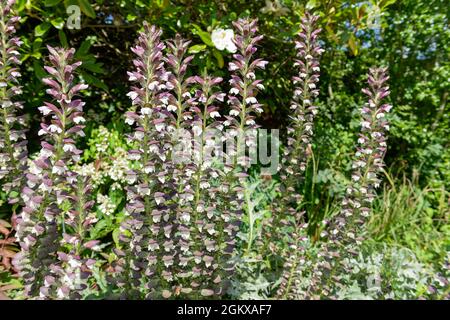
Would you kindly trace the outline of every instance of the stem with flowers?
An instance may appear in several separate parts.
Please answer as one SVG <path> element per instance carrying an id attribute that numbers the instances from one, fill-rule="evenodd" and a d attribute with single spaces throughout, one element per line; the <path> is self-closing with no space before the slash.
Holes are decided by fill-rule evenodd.
<path id="1" fill-rule="evenodd" d="M 12 7 L 16 1 L 6 0 L 0 0 L 0 43 L 1 47 L 0 52 L 0 129 L 1 132 L 0 137 L 0 180 L 2 183 L 2 190 L 8 194 L 10 204 L 17 204 L 20 200 L 20 191 L 23 186 L 27 164 L 27 142 L 24 127 L 25 122 L 24 117 L 17 114 L 23 107 L 20 101 L 16 101 L 16 97 L 22 93 L 18 80 L 21 75 L 18 68 L 20 55 L 18 49 L 22 43 L 18 38 L 13 36 L 16 30 L 15 25 L 19 20 L 19 17 L 14 15 L 12 11 Z"/>
<path id="2" fill-rule="evenodd" d="M 72 63 L 74 49 L 53 48 L 48 45 L 50 66 L 44 66 L 50 77 L 41 80 L 49 87 L 46 92 L 53 97 L 55 103 L 46 102 L 39 110 L 45 116 L 51 116 L 50 123 L 42 122 L 39 134 L 45 138 L 41 143 L 42 148 L 38 157 L 33 162 L 26 176 L 27 182 L 22 192 L 22 198 L 25 205 L 18 220 L 17 235 L 22 249 L 16 256 L 15 263 L 25 283 L 25 295 L 29 297 L 50 298 L 65 298 L 69 296 L 70 286 L 58 285 L 60 277 L 63 273 L 63 262 L 58 251 L 65 240 L 60 243 L 60 226 L 62 226 L 63 239 L 67 237 L 64 230 L 65 214 L 62 209 L 63 203 L 69 195 L 69 191 L 75 180 L 69 167 L 79 160 L 82 151 L 75 147 L 75 136 L 84 136 L 82 123 L 86 121 L 83 116 L 83 101 L 74 98 L 80 91 L 86 89 L 88 85 L 75 83 L 73 71 L 80 66 L 81 62 Z"/>
<path id="3" fill-rule="evenodd" d="M 286 257 L 283 278 L 278 294 L 284 298 L 289 294 L 294 278 L 301 276 L 299 268 L 303 260 L 308 238 L 306 234 L 307 224 L 303 216 L 304 212 L 299 213 L 297 208 L 303 197 L 297 191 L 299 182 L 304 178 L 304 174 L 311 151 L 311 146 L 313 134 L 314 122 L 318 109 L 314 104 L 314 100 L 319 94 L 318 84 L 320 73 L 319 59 L 324 50 L 320 46 L 318 42 L 318 36 L 321 30 L 315 26 L 319 17 L 306 12 L 301 23 L 301 30 L 298 35 L 299 40 L 294 43 L 298 53 L 293 67 L 298 67 L 298 74 L 293 78 L 293 82 L 296 86 L 290 108 L 293 112 L 290 125 L 287 129 L 287 144 L 284 150 L 280 175 L 282 182 L 280 186 L 281 199 L 270 225 L 270 240 L 277 241 L 277 236 L 280 228 L 290 228 L 290 232 L 281 232 L 281 234 L 290 234 L 288 241 L 289 246 L 287 251 L 280 254 Z"/>
<path id="4" fill-rule="evenodd" d="M 259 58 L 255 58 L 258 43 L 264 38 L 258 34 L 257 20 L 245 19 L 240 19 L 233 23 L 235 34 L 233 41 L 237 49 L 237 53 L 233 54 L 234 61 L 230 62 L 228 68 L 231 73 L 231 78 L 229 82 L 231 86 L 227 102 L 230 106 L 230 110 L 224 125 L 230 128 L 226 131 L 227 157 L 224 169 L 225 173 L 224 182 L 222 186 L 222 191 L 224 198 L 222 212 L 228 221 L 226 231 L 225 240 L 227 247 L 224 253 L 229 257 L 226 269 L 228 273 L 233 271 L 234 265 L 231 259 L 235 253 L 236 237 L 242 218 L 247 172 L 250 165 L 249 158 L 246 154 L 246 146 L 252 147 L 256 145 L 256 130 L 258 126 L 255 121 L 256 114 L 263 113 L 262 105 L 258 101 L 256 97 L 259 91 L 265 90 L 261 80 L 256 78 L 256 70 L 265 68 L 268 62 Z"/>
<path id="5" fill-rule="evenodd" d="M 360 109 L 361 117 L 361 132 L 358 139 L 359 146 L 357 148 L 352 166 L 353 171 L 350 183 L 346 190 L 346 195 L 342 202 L 342 208 L 340 212 L 331 222 L 327 230 L 322 236 L 328 236 L 328 241 L 323 243 L 321 247 L 321 256 L 313 273 L 313 280 L 307 293 L 307 297 L 337 297 L 333 289 L 336 286 L 345 286 L 344 275 L 350 274 L 351 267 L 347 262 L 349 258 L 358 254 L 366 235 L 365 227 L 371 208 L 372 203 L 376 195 L 376 189 L 380 184 L 379 174 L 383 171 L 384 164 L 383 159 L 387 149 L 386 133 L 389 129 L 389 125 L 385 118 L 387 113 L 391 110 L 392 106 L 383 102 L 390 92 L 386 83 L 389 78 L 387 74 L 387 68 L 370 68 L 368 76 L 368 87 L 361 91 L 368 96 L 368 102 Z"/>

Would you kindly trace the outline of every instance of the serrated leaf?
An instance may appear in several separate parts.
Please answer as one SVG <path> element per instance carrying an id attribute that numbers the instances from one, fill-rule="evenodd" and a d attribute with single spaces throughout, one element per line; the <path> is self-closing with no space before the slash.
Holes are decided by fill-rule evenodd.
<path id="1" fill-rule="evenodd" d="M 93 8 L 89 0 L 78 0 L 78 3 L 82 12 L 86 15 L 91 18 L 95 18 L 96 16 L 95 10 Z"/>
<path id="2" fill-rule="evenodd" d="M 104 73 L 104 71 L 102 67 L 103 64 L 102 63 L 98 63 L 94 61 L 83 61 L 82 67 L 85 69 L 95 73 Z"/>

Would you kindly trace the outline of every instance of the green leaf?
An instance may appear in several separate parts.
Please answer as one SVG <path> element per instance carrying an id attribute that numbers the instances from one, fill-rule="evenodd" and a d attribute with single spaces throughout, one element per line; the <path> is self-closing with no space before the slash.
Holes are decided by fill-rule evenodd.
<path id="1" fill-rule="evenodd" d="M 16 3 L 16 8 L 17 12 L 19 12 L 23 11 L 27 3 L 27 1 L 25 0 L 18 0 Z"/>
<path id="2" fill-rule="evenodd" d="M 97 63 L 93 60 L 87 61 L 83 61 L 82 59 L 83 62 L 82 67 L 87 70 L 96 73 L 104 73 L 104 71 L 102 67 L 103 64 L 101 63 Z"/>
<path id="3" fill-rule="evenodd" d="M 382 9 L 386 8 L 386 7 L 395 3 L 396 3 L 396 0 L 384 0 L 386 1 L 381 1 L 381 3 L 379 4 Z"/>
<path id="4" fill-rule="evenodd" d="M 48 22 L 44 22 L 35 27 L 34 31 L 34 35 L 37 37 L 41 37 L 42 36 L 48 31 L 51 26 L 52 25 Z"/>
<path id="5" fill-rule="evenodd" d="M 45 6 L 48 7 L 54 6 L 60 3 L 62 1 L 60 0 L 45 0 L 44 3 Z"/>
<path id="6" fill-rule="evenodd" d="M 87 83 L 92 85 L 103 90 L 107 91 L 109 90 L 108 86 L 99 79 L 96 77 L 86 73 L 87 72 L 82 72 L 82 76 L 86 81 Z"/>
<path id="7" fill-rule="evenodd" d="M 37 78 L 41 79 L 46 77 L 47 75 L 45 71 L 41 65 L 40 64 L 38 60 L 34 60 L 33 63 L 33 69 Z"/>
<path id="8" fill-rule="evenodd" d="M 313 9 L 318 6 L 317 0 L 309 0 L 306 5 L 306 8 L 309 10 Z"/>
<path id="9" fill-rule="evenodd" d="M 99 222 L 95 224 L 95 226 L 91 229 L 90 233 L 90 237 L 93 239 L 96 239 L 101 238 L 101 237 L 109 232 L 108 224 L 106 220 L 99 220 Z"/>
<path id="10" fill-rule="evenodd" d="M 117 247 L 120 247 L 120 242 L 119 237 L 121 232 L 119 228 L 115 229 L 114 230 L 112 233 L 112 236 L 113 240 Z"/>
<path id="11" fill-rule="evenodd" d="M 349 47 L 351 50 L 353 55 L 356 56 L 358 53 L 358 46 L 357 41 L 354 35 L 353 34 L 349 37 L 348 42 Z"/>
<path id="12" fill-rule="evenodd" d="M 39 53 L 40 49 L 42 46 L 43 41 L 42 38 L 36 38 L 33 42 L 32 49 L 33 53 Z"/>
<path id="13" fill-rule="evenodd" d="M 86 15 L 91 18 L 95 18 L 96 16 L 96 14 L 94 10 L 89 1 L 90 0 L 78 0 L 78 3 L 82 12 Z"/>
<path id="14" fill-rule="evenodd" d="M 134 21 L 135 19 L 136 21 L 137 16 L 135 14 L 129 13 L 128 13 L 126 17 L 126 20 L 130 22 Z"/>
<path id="15" fill-rule="evenodd" d="M 64 5 L 66 8 L 72 5 L 78 5 L 78 0 L 64 0 Z"/>
<path id="16" fill-rule="evenodd" d="M 194 45 L 189 48 L 188 51 L 191 55 L 192 54 L 198 53 L 205 50 L 207 46 L 203 44 L 197 44 L 199 45 Z"/>
<path id="17" fill-rule="evenodd" d="M 222 54 L 217 50 L 213 50 L 213 54 L 215 57 L 218 63 L 219 68 L 223 68 L 224 64 L 224 60 Z"/>
<path id="18" fill-rule="evenodd" d="M 90 40 L 84 40 L 81 44 L 79 48 L 75 54 L 75 58 L 79 59 L 86 55 L 89 51 L 90 48 L 92 44 Z"/>
<path id="19" fill-rule="evenodd" d="M 64 19 L 60 17 L 59 17 L 55 19 L 53 19 L 52 18 L 51 23 L 56 29 L 60 29 L 59 30 L 63 28 L 65 23 Z"/>
<path id="20" fill-rule="evenodd" d="M 212 42 L 210 33 L 203 31 L 198 25 L 194 24 L 192 24 L 194 28 L 193 33 L 199 36 L 203 42 L 207 45 L 211 47 L 214 47 L 214 45 Z"/>
<path id="21" fill-rule="evenodd" d="M 67 37 L 63 30 L 59 30 L 58 33 L 61 45 L 66 48 L 70 47 L 68 45 Z"/>

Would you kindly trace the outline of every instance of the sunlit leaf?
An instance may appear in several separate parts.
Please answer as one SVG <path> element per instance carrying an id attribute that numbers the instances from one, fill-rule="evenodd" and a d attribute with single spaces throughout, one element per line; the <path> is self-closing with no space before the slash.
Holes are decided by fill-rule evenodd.
<path id="1" fill-rule="evenodd" d="M 217 61 L 219 68 L 223 68 L 224 64 L 224 60 L 222 54 L 217 50 L 213 50 L 213 54 L 215 57 Z"/>
<path id="2" fill-rule="evenodd" d="M 52 18 L 51 23 L 55 28 L 59 29 L 62 29 L 64 27 L 65 21 L 63 18 L 59 17 L 55 19 L 53 19 Z"/>
<path id="3" fill-rule="evenodd" d="M 63 30 L 59 30 L 58 33 L 60 41 L 62 46 L 66 48 L 68 47 L 68 44 L 67 37 Z"/>
<path id="4" fill-rule="evenodd" d="M 34 34 L 36 37 L 40 37 L 44 35 L 48 31 L 51 26 L 51 23 L 47 22 L 44 22 L 36 26 L 34 30 Z"/>
<path id="5" fill-rule="evenodd" d="M 54 6 L 60 3 L 63 0 L 45 0 L 44 3 L 45 6 L 48 7 Z"/>
<path id="6" fill-rule="evenodd" d="M 193 33 L 199 36 L 204 43 L 209 46 L 212 47 L 215 45 L 212 43 L 211 36 L 208 32 L 203 31 L 198 25 L 194 24 L 192 24 L 194 28 Z"/>
<path id="7" fill-rule="evenodd" d="M 351 50 L 352 54 L 355 56 L 359 55 L 358 54 L 358 46 L 357 41 L 354 35 L 353 34 L 349 37 L 348 41 L 348 45 Z"/>
<path id="8" fill-rule="evenodd" d="M 91 18 L 95 18 L 96 16 L 96 14 L 89 0 L 78 0 L 78 3 L 82 12 L 86 15 Z"/>
<path id="9" fill-rule="evenodd" d="M 207 46 L 206 45 L 202 45 L 198 44 L 200 45 L 194 45 L 189 48 L 188 52 L 192 54 L 194 53 L 198 53 L 205 50 Z"/>

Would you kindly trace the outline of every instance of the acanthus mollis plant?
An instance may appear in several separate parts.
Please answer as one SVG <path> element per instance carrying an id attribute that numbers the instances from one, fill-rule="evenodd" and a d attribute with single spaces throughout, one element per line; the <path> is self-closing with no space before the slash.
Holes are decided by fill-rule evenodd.
<path id="1" fill-rule="evenodd" d="M 235 60 L 231 62 L 229 68 L 232 73 L 230 94 L 227 101 L 231 106 L 230 114 L 225 121 L 220 121 L 219 104 L 225 99 L 225 94 L 216 89 L 223 79 L 207 75 L 191 77 L 187 81 L 196 83 L 198 88 L 195 92 L 194 100 L 189 100 L 191 110 L 184 119 L 189 137 L 192 137 L 192 158 L 183 169 L 186 177 L 182 195 L 183 204 L 177 213 L 180 228 L 178 234 L 182 240 L 179 252 L 187 253 L 180 256 L 179 264 L 186 267 L 186 272 L 181 272 L 187 279 L 178 284 L 175 292 L 184 292 L 190 298 L 209 297 L 218 297 L 225 294 L 230 273 L 233 269 L 232 259 L 236 243 L 236 236 L 241 218 L 243 190 L 243 181 L 246 177 L 245 172 L 249 165 L 249 159 L 242 146 L 255 144 L 254 135 L 248 134 L 252 129 L 256 129 L 255 112 L 262 113 L 262 108 L 256 99 L 256 93 L 264 88 L 260 80 L 256 80 L 256 69 L 265 67 L 267 62 L 260 59 L 254 59 L 257 44 L 263 36 L 256 36 L 257 29 L 255 20 L 242 19 L 235 23 L 237 35 L 234 41 L 240 53 L 234 55 Z M 224 141 L 227 146 L 224 154 L 222 149 Z M 224 166 L 220 165 L 217 160 L 225 160 Z M 188 220 L 190 228 L 184 225 Z M 225 126 L 230 128 L 224 133 Z"/>
<path id="2" fill-rule="evenodd" d="M 312 281 L 305 297 L 312 298 L 325 297 L 336 298 L 338 288 L 350 284 L 346 282 L 353 266 L 348 265 L 349 258 L 353 257 L 359 253 L 366 234 L 365 225 L 371 210 L 372 203 L 376 195 L 376 188 L 382 183 L 379 177 L 384 165 L 383 159 L 387 148 L 386 133 L 389 129 L 389 125 L 386 119 L 386 114 L 391 110 L 392 106 L 382 101 L 388 97 L 390 91 L 386 83 L 389 78 L 387 74 L 387 68 L 370 68 L 368 76 L 368 87 L 361 91 L 368 96 L 368 102 L 360 109 L 361 117 L 361 131 L 359 135 L 357 148 L 352 165 L 351 182 L 346 190 L 346 194 L 342 202 L 342 208 L 339 214 L 333 218 L 327 229 L 322 235 L 326 240 L 320 248 L 320 255 L 316 266 L 313 271 Z"/>
<path id="3" fill-rule="evenodd" d="M 216 88 L 224 79 L 205 75 L 201 77 L 197 76 L 193 79 L 199 86 L 195 94 L 195 100 L 192 104 L 190 109 L 192 117 L 191 121 L 192 145 L 192 157 L 185 173 L 190 176 L 189 183 L 192 196 L 191 206 L 192 210 L 190 218 L 192 222 L 189 232 L 190 250 L 191 257 L 188 258 L 187 263 L 191 277 L 190 282 L 190 289 L 194 290 L 190 297 L 204 297 L 219 296 L 224 293 L 222 280 L 224 276 L 224 268 L 226 264 L 226 250 L 228 245 L 225 240 L 225 234 L 230 231 L 227 216 L 218 210 L 219 195 L 218 182 L 223 177 L 216 161 L 218 156 L 217 149 L 222 143 L 222 138 L 223 123 L 216 118 L 221 117 L 218 104 L 224 101 L 225 95 Z M 183 229 L 180 234 L 183 238 Z"/>
<path id="4" fill-rule="evenodd" d="M 294 93 L 290 108 L 292 111 L 291 122 L 287 129 L 287 143 L 283 151 L 282 165 L 280 175 L 281 179 L 280 190 L 282 197 L 271 220 L 270 233 L 270 238 L 273 242 L 278 234 L 289 234 L 287 257 L 283 279 L 278 294 L 286 298 L 294 281 L 299 275 L 299 267 L 303 262 L 304 246 L 307 239 L 306 229 L 307 225 L 303 216 L 304 212 L 297 212 L 302 198 L 298 191 L 299 183 L 303 177 L 311 151 L 311 147 L 314 125 L 314 120 L 319 108 L 313 103 L 319 94 L 318 84 L 320 73 L 320 66 L 319 59 L 324 50 L 319 46 L 318 37 L 321 29 L 316 26 L 319 16 L 305 12 L 301 25 L 301 29 L 298 35 L 299 39 L 294 43 L 297 50 L 297 58 L 293 66 L 298 68 L 298 74 L 293 77 Z M 280 228 L 291 228 L 290 232 L 280 232 Z"/>
<path id="5" fill-rule="evenodd" d="M 189 278 L 191 274 L 188 263 L 192 258 L 190 235 L 191 227 L 193 223 L 192 214 L 193 210 L 192 203 L 194 198 L 191 178 L 193 170 L 191 166 L 189 149 L 192 141 L 190 124 L 192 119 L 190 108 L 195 99 L 191 93 L 192 85 L 195 81 L 193 77 L 187 77 L 189 65 L 194 57 L 193 55 L 188 56 L 187 51 L 190 43 L 177 34 L 173 40 L 167 42 L 168 52 L 164 58 L 169 73 L 167 87 L 167 91 L 162 94 L 162 101 L 168 111 L 170 124 L 175 129 L 171 134 L 171 143 L 173 147 L 167 159 L 172 162 L 170 177 L 173 186 L 172 199 L 168 201 L 171 208 L 171 218 L 174 225 L 174 236 L 160 244 L 166 252 L 172 252 L 165 259 L 165 263 L 171 265 L 173 281 L 170 288 L 165 288 L 161 293 L 164 298 L 169 298 L 175 295 L 191 294 L 192 288 Z M 157 239 L 150 240 L 156 244 Z"/>
<path id="6" fill-rule="evenodd" d="M 47 276 L 45 279 L 48 285 L 50 292 L 50 286 L 57 287 L 57 297 L 67 299 L 81 299 L 96 291 L 89 288 L 94 282 L 92 275 L 93 269 L 97 261 L 95 258 L 95 253 L 100 250 L 100 240 L 90 240 L 89 232 L 97 220 L 94 213 L 91 209 L 95 202 L 91 197 L 92 185 L 89 177 L 78 174 L 74 172 L 67 172 L 68 182 L 66 200 L 62 205 L 64 220 L 62 230 L 63 234 L 60 243 L 61 249 L 57 252 L 59 265 L 53 268 L 54 275 Z"/>
<path id="7" fill-rule="evenodd" d="M 263 112 L 262 104 L 258 102 L 257 95 L 264 87 L 261 79 L 257 79 L 256 75 L 257 69 L 264 69 L 268 62 L 260 58 L 256 58 L 257 47 L 263 36 L 258 34 L 257 20 L 246 18 L 233 22 L 235 33 L 233 41 L 237 48 L 237 53 L 233 54 L 234 60 L 229 63 L 228 69 L 231 73 L 230 86 L 227 102 L 231 108 L 224 122 L 226 129 L 224 137 L 226 144 L 224 171 L 224 177 L 221 182 L 220 189 L 221 198 L 220 205 L 221 213 L 227 223 L 224 240 L 227 245 L 223 253 L 223 265 L 229 276 L 235 268 L 234 261 L 237 241 L 236 236 L 241 224 L 244 210 L 244 201 L 248 172 L 251 162 L 252 152 L 256 147 L 258 126 L 255 120 L 258 114 Z"/>
<path id="8" fill-rule="evenodd" d="M 256 97 L 259 91 L 264 89 L 261 79 L 256 79 L 256 69 L 264 69 L 268 62 L 259 58 L 255 58 L 258 43 L 263 39 L 263 36 L 258 34 L 257 20 L 244 19 L 240 19 L 233 23 L 236 34 L 233 40 L 237 48 L 237 53 L 233 54 L 234 60 L 229 63 L 228 69 L 231 73 L 231 79 L 229 80 L 231 87 L 228 96 L 227 102 L 230 106 L 229 116 L 226 117 L 225 125 L 231 129 L 227 131 L 229 139 L 237 138 L 236 143 L 229 145 L 230 150 L 227 149 L 227 156 L 229 157 L 226 168 L 231 171 L 233 170 L 239 172 L 247 170 L 250 165 L 249 156 L 245 148 L 256 144 L 255 135 L 255 130 L 259 128 L 255 121 L 256 115 L 263 112 L 262 105 L 258 101 Z"/>
<path id="9" fill-rule="evenodd" d="M 174 130 L 169 117 L 169 112 L 164 104 L 167 100 L 166 85 L 171 85 L 168 81 L 168 74 L 164 68 L 163 53 L 165 46 L 160 39 L 162 31 L 144 22 L 144 32 L 140 33 L 137 45 L 131 49 L 136 54 L 137 58 L 133 60 L 136 70 L 129 73 L 129 80 L 137 83 L 128 94 L 137 110 L 127 112 L 125 121 L 129 124 L 136 126 L 130 137 L 131 142 L 137 147 L 129 151 L 129 158 L 132 162 L 133 168 L 127 174 L 127 179 L 130 185 L 127 189 L 127 195 L 128 201 L 126 211 L 129 216 L 122 225 L 121 239 L 124 244 L 124 250 L 116 250 L 120 258 L 115 270 L 118 274 L 117 283 L 123 290 L 124 296 L 129 298 L 148 297 L 157 297 L 161 295 L 161 289 L 170 288 L 173 281 L 173 250 L 163 244 L 172 239 L 175 230 L 168 203 L 173 191 L 170 175 L 172 167 L 168 157 L 172 148 L 169 133 Z"/>
<path id="10" fill-rule="evenodd" d="M 45 137 L 41 143 L 42 148 L 26 175 L 26 184 L 22 191 L 22 199 L 25 205 L 18 219 L 17 235 L 21 248 L 15 259 L 15 264 L 24 281 L 25 297 L 47 299 L 73 297 L 72 292 L 78 290 L 72 272 L 76 266 L 81 267 L 81 258 L 75 254 L 66 255 L 64 248 L 68 246 L 90 246 L 76 235 L 78 229 L 73 220 L 82 221 L 83 217 L 79 207 L 74 208 L 70 203 L 82 204 L 84 212 L 89 209 L 89 203 L 73 197 L 73 190 L 77 188 L 77 177 L 69 167 L 79 160 L 82 151 L 76 148 L 75 141 L 76 136 L 84 136 L 82 123 L 85 122 L 83 111 L 84 102 L 75 96 L 88 85 L 74 82 L 74 70 L 80 66 L 81 62 L 71 63 L 76 49 L 53 48 L 48 45 L 50 66 L 44 66 L 50 77 L 41 80 L 49 87 L 46 91 L 55 101 L 51 103 L 47 101 L 39 110 L 46 117 L 50 118 L 50 122 L 42 122 L 38 134 Z"/>
<path id="11" fill-rule="evenodd" d="M 296 208 L 301 200 L 301 197 L 297 191 L 298 185 L 304 174 L 310 154 L 314 125 L 314 119 L 318 111 L 318 107 L 314 104 L 315 100 L 319 94 L 318 84 L 320 75 L 320 68 L 319 59 L 324 50 L 319 46 L 318 37 L 321 29 L 316 27 L 316 23 L 319 17 L 306 12 L 301 24 L 301 30 L 298 35 L 299 39 L 294 43 L 297 50 L 297 58 L 293 66 L 298 69 L 297 75 L 293 77 L 293 82 L 295 86 L 293 97 L 290 108 L 292 111 L 290 118 L 291 122 L 287 128 L 287 144 L 283 151 L 282 165 L 280 174 L 283 188 L 282 193 L 288 195 L 283 197 L 284 206 L 292 216 L 295 216 Z"/>
<path id="12" fill-rule="evenodd" d="M 229 101 L 233 108 L 226 121 L 216 121 L 220 116 L 218 103 L 224 100 L 225 95 L 216 89 L 222 79 L 209 76 L 186 76 L 189 63 L 193 57 L 186 55 L 189 42 L 183 40 L 178 36 L 168 43 L 168 55 L 163 57 L 164 46 L 160 39 L 161 31 L 146 24 L 133 51 L 138 55 L 134 63 L 138 70 L 129 73 L 130 80 L 139 83 L 129 94 L 137 110 L 126 113 L 126 123 L 138 125 L 130 137 L 139 148 L 130 151 L 130 159 L 134 160 L 132 169 L 128 173 L 129 182 L 127 210 L 130 216 L 123 224 L 121 238 L 124 245 L 123 250 L 117 250 L 119 259 L 115 269 L 117 273 L 117 283 L 124 293 L 123 297 L 167 298 L 179 296 L 193 297 L 218 296 L 225 292 L 223 283 L 232 268 L 230 264 L 240 217 L 234 214 L 239 208 L 229 210 L 229 200 L 233 199 L 233 206 L 239 206 L 238 197 L 228 197 L 229 190 L 239 191 L 237 178 L 245 178 L 237 152 L 230 152 L 231 160 L 227 165 L 225 173 L 215 166 L 211 153 L 217 143 L 217 131 L 222 131 L 225 125 L 232 127 L 229 136 L 225 138 L 219 135 L 220 144 L 241 134 L 250 128 L 256 128 L 253 113 L 263 111 L 255 97 L 258 90 L 263 88 L 261 81 L 255 79 L 255 69 L 264 67 L 267 62 L 258 59 L 253 61 L 257 42 L 262 38 L 255 36 L 256 21 L 240 20 L 236 25 L 239 30 L 236 42 L 241 51 L 230 66 L 234 74 L 230 82 L 233 87 Z M 192 97 L 194 84 L 198 88 Z"/>
<path id="13" fill-rule="evenodd" d="M 173 190 L 173 200 L 171 214 L 174 224 L 175 233 L 174 242 L 171 238 L 161 244 L 168 253 L 172 249 L 175 255 L 166 257 L 166 263 L 171 263 L 174 280 L 171 287 L 163 290 L 162 295 L 165 299 L 173 296 L 198 297 L 210 292 L 205 287 L 205 281 L 212 272 L 208 270 L 217 265 L 212 263 L 213 257 L 207 254 L 215 248 L 213 240 L 207 239 L 205 232 L 212 232 L 215 224 L 205 221 L 206 216 L 212 218 L 212 207 L 208 208 L 208 195 L 205 191 L 209 188 L 208 175 L 212 170 L 211 161 L 204 158 L 207 141 L 214 138 L 211 134 L 211 125 L 209 120 L 219 116 L 217 109 L 213 104 L 216 98 L 222 101 L 224 94 L 212 92 L 213 87 L 221 82 L 221 78 L 200 77 L 196 76 L 186 77 L 189 63 L 194 57 L 186 55 L 189 43 L 177 35 L 174 40 L 167 43 L 169 51 L 165 60 L 170 71 L 168 90 L 163 99 L 167 106 L 167 110 L 171 112 L 170 118 L 175 131 L 172 135 L 172 144 L 174 148 L 171 153 Z M 193 84 L 197 84 L 201 87 L 192 98 L 191 92 Z"/>
<path id="14" fill-rule="evenodd" d="M 23 107 L 19 101 L 15 101 L 16 96 L 21 94 L 21 90 L 18 79 L 20 75 L 18 67 L 20 63 L 18 48 L 22 43 L 18 38 L 13 36 L 16 30 L 15 25 L 18 21 L 20 17 L 12 15 L 12 7 L 16 1 L 13 0 L 0 0 L 0 39 L 1 47 L 0 52 L 1 56 L 0 61 L 0 114 L 0 181 L 2 184 L 2 188 L 8 195 L 10 203 L 17 203 L 20 199 L 19 194 L 24 182 L 24 175 L 27 165 L 27 142 L 24 128 L 25 122 L 23 116 L 19 116 L 18 113 Z"/>

